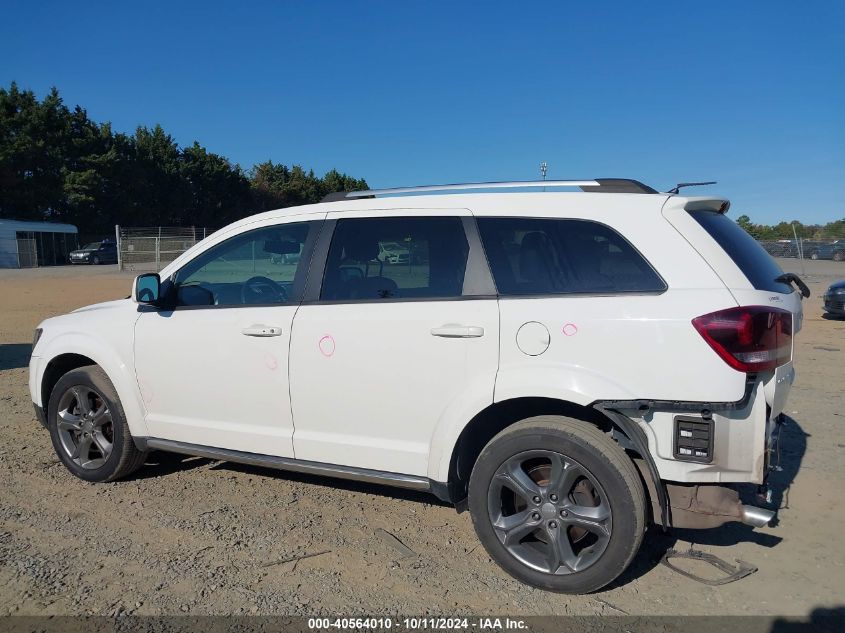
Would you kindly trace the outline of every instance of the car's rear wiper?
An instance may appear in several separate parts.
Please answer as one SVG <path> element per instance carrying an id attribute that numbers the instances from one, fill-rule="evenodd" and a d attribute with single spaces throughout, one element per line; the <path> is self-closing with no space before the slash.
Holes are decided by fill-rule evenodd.
<path id="1" fill-rule="evenodd" d="M 795 273 L 784 273 L 775 278 L 775 282 L 786 283 L 788 284 L 793 283 L 797 286 L 803 298 L 809 298 L 811 293 L 809 288 Z"/>

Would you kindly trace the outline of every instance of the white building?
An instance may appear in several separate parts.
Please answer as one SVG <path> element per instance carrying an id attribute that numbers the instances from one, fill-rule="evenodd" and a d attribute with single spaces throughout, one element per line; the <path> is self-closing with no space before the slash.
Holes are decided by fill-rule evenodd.
<path id="1" fill-rule="evenodd" d="M 17 268 L 58 265 L 68 263 L 68 253 L 78 247 L 77 226 L 68 224 L 0 219 L 0 268 Z"/>

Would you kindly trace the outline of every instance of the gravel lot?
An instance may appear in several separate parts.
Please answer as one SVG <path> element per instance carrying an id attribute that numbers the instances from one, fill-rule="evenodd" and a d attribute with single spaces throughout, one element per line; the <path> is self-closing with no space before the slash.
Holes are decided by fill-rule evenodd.
<path id="1" fill-rule="evenodd" d="M 127 296 L 131 277 L 109 266 L 0 272 L 0 614 L 348 614 L 655 614 L 732 614 L 805 615 L 819 609 L 841 608 L 845 602 L 845 543 L 841 532 L 845 513 L 845 321 L 822 319 L 821 294 L 828 283 L 845 275 L 845 264 L 820 261 L 803 264 L 814 296 L 805 304 L 805 324 L 796 348 L 798 379 L 789 403 L 782 458 L 783 471 L 776 474 L 779 525 L 754 531 L 737 524 L 706 532 L 650 533 L 632 568 L 610 588 L 590 596 L 562 596 L 534 590 L 511 579 L 489 560 L 473 533 L 470 518 L 421 494 L 160 453 L 151 454 L 148 465 L 128 481 L 90 485 L 72 477 L 55 458 L 47 433 L 34 420 L 27 390 L 27 367 L 32 331 L 40 320 L 93 302 Z M 714 587 L 696 583 L 657 564 L 666 548 L 686 549 L 693 540 L 696 548 L 733 562 L 737 557 L 760 567 L 757 573 L 732 584 Z M 785 259 L 784 268 L 801 273 L 801 263 Z M 413 551 L 405 554 L 385 532 L 393 535 Z"/>

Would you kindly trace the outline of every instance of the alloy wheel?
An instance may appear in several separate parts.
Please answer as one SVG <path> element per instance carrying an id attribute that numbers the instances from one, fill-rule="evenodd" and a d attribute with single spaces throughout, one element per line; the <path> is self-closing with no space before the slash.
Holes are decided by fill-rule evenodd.
<path id="1" fill-rule="evenodd" d="M 114 433 L 114 424 L 106 400 L 95 390 L 85 385 L 77 385 L 67 389 L 59 400 L 56 424 L 60 443 L 67 456 L 77 465 L 86 469 L 96 469 L 103 466 L 113 451 Z"/>
<path id="2" fill-rule="evenodd" d="M 583 571 L 597 562 L 608 546 L 612 531 L 612 512 L 604 490 L 593 474 L 581 464 L 558 452 L 546 450 L 531 450 L 514 455 L 501 464 L 491 480 L 488 491 L 488 514 L 496 536 L 509 553 L 522 563 L 538 571 L 556 575 L 563 575 Z"/>

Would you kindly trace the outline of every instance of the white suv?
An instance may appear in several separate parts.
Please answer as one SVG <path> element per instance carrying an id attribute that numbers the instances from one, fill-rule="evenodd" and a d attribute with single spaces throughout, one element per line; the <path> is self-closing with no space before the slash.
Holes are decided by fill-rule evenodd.
<path id="1" fill-rule="evenodd" d="M 782 408 L 794 378 L 791 343 L 801 324 L 800 279 L 782 272 L 771 257 L 728 217 L 726 200 L 661 193 L 630 179 L 458 185 L 340 194 L 337 201 L 267 212 L 236 222 L 197 244 L 160 272 L 137 277 L 131 298 L 99 304 L 44 321 L 37 329 L 30 367 L 30 395 L 60 459 L 73 474 L 90 482 L 126 477 L 143 464 L 148 450 L 161 450 L 430 491 L 470 513 L 478 535 L 491 557 L 512 575 L 534 586 L 561 592 L 590 592 L 614 580 L 634 559 L 648 521 L 682 527 L 714 527 L 733 520 L 764 526 L 774 513 L 742 503 L 730 483 L 764 484 Z M 388 265 L 378 255 L 384 243 L 404 244 L 416 257 L 404 266 Z M 574 186 L 583 191 L 531 192 L 524 188 Z M 448 195 L 423 195 L 435 189 L 459 191 Z"/>

